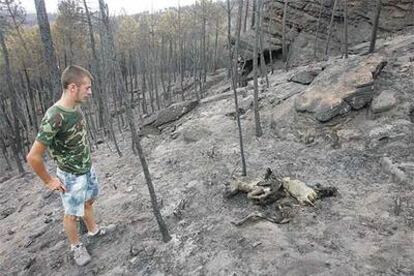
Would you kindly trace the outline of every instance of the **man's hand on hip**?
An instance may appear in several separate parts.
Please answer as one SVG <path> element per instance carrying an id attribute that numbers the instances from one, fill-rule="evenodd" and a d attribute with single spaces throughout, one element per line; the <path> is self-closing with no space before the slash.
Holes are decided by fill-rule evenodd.
<path id="1" fill-rule="evenodd" d="M 65 187 L 62 183 L 59 178 L 55 177 L 52 177 L 49 181 L 44 184 L 51 190 L 55 190 L 61 192 L 65 192 L 67 191 Z"/>

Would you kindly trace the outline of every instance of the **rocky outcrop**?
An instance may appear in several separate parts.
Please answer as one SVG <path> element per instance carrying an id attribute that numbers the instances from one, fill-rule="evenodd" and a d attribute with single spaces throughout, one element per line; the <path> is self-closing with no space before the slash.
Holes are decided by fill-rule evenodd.
<path id="1" fill-rule="evenodd" d="M 172 105 L 167 108 L 162 110 L 155 114 L 145 119 L 143 125 L 146 126 L 150 125 L 154 127 L 158 127 L 170 122 L 177 120 L 185 114 L 192 110 L 198 105 L 198 100 L 193 100 L 195 101 L 190 101 L 180 102 Z"/>
<path id="2" fill-rule="evenodd" d="M 294 82 L 306 85 L 309 85 L 322 70 L 324 68 L 307 68 L 309 69 L 301 70 L 293 74 L 292 77 L 289 78 L 288 81 Z"/>
<path id="3" fill-rule="evenodd" d="M 289 45 L 289 58 L 288 62 L 290 66 L 302 65 L 323 57 L 325 49 L 329 23 L 332 14 L 333 0 L 310 0 L 306 1 L 298 0 L 289 0 L 286 19 L 287 35 L 287 41 Z M 369 42 L 372 25 L 372 19 L 376 10 L 377 1 L 363 0 L 348 0 L 348 43 L 350 48 L 365 42 Z M 408 26 L 414 24 L 414 3 L 410 0 L 392 0 L 383 2 L 379 26 L 378 38 L 387 37 Z M 269 53 L 273 53 L 272 60 L 281 58 L 283 6 L 285 1 L 264 0 L 264 17 L 263 24 L 265 57 L 269 62 Z M 339 1 L 335 13 L 333 26 L 328 55 L 333 56 L 341 54 L 341 43 L 343 39 L 343 1 Z M 249 30 L 241 35 L 241 54 L 247 62 L 253 58 L 254 30 Z M 366 50 L 366 47 L 354 47 L 353 52 L 358 54 Z M 323 3 L 322 10 L 320 3 Z"/>
<path id="4" fill-rule="evenodd" d="M 366 57 L 354 57 L 329 66 L 322 72 L 304 92 L 295 99 L 295 109 L 300 112 L 310 112 L 319 121 L 324 122 L 328 121 L 334 117 L 348 112 L 352 109 L 358 110 L 371 102 L 374 95 L 374 81 L 386 63 L 384 57 L 377 55 L 373 55 Z"/>

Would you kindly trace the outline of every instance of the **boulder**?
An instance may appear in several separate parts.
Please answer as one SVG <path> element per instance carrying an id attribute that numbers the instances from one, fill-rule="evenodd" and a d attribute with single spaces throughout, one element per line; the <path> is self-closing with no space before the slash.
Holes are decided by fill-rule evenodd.
<path id="1" fill-rule="evenodd" d="M 371 109 L 373 113 L 378 113 L 387 111 L 391 109 L 397 104 L 397 100 L 395 91 L 391 90 L 386 90 L 381 92 L 378 96 L 374 98 L 371 104 Z"/>
<path id="2" fill-rule="evenodd" d="M 409 120 L 399 119 L 394 121 L 390 124 L 387 124 L 383 123 L 371 129 L 368 133 L 368 138 L 371 140 L 381 140 L 387 138 L 392 138 L 411 135 L 411 132 L 412 124 Z"/>
<path id="3" fill-rule="evenodd" d="M 144 119 L 144 126 L 151 125 L 154 127 L 158 127 L 165 124 L 176 120 L 180 118 L 185 114 L 192 110 L 197 106 L 199 102 L 196 100 L 192 100 L 194 101 L 187 101 L 176 103 L 172 105 L 171 105 L 167 108 L 162 110 L 151 116 Z"/>
<path id="4" fill-rule="evenodd" d="M 307 86 L 297 83 L 285 83 L 274 87 L 273 87 L 269 90 L 271 93 L 269 97 L 272 104 L 277 104 L 286 100 L 295 95 L 303 92 L 307 87 Z"/>
<path id="5" fill-rule="evenodd" d="M 254 96 L 252 95 L 250 95 L 244 98 L 240 99 L 239 108 L 243 110 L 242 114 L 243 113 L 244 113 L 251 108 L 253 108 L 254 102 Z"/>
<path id="6" fill-rule="evenodd" d="M 323 69 L 319 68 L 314 69 L 310 68 L 308 69 L 307 69 L 297 72 L 291 77 L 287 80 L 289 81 L 301 84 L 308 85 L 309 85 L 322 70 Z"/>
<path id="7" fill-rule="evenodd" d="M 212 135 L 212 132 L 208 129 L 204 127 L 200 126 L 189 126 L 179 131 L 178 133 L 182 135 L 182 138 L 185 143 L 194 143 L 196 142 Z"/>
<path id="8" fill-rule="evenodd" d="M 0 212 L 0 220 L 1 220 L 9 216 L 15 212 L 16 210 L 16 208 L 12 207 L 8 207 L 10 208 L 6 208 L 1 211 Z"/>
<path id="9" fill-rule="evenodd" d="M 357 110 L 362 108 L 366 105 L 371 102 L 374 95 L 374 81 L 380 72 L 386 64 L 384 57 L 377 55 L 373 55 L 366 57 L 355 57 L 335 63 L 329 66 L 317 76 L 311 85 L 300 95 L 295 100 L 295 107 L 298 112 L 310 112 L 318 121 L 325 122 L 338 115 L 342 115 L 353 109 Z"/>

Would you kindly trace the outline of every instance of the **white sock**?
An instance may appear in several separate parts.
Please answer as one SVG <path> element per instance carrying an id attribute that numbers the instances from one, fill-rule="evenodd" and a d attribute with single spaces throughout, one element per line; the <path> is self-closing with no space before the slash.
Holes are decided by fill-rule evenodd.
<path id="1" fill-rule="evenodd" d="M 80 243 L 76 244 L 71 244 L 70 247 L 72 251 L 75 247 L 76 247 L 82 244 L 83 243 Z"/>
<path id="2" fill-rule="evenodd" d="M 96 225 L 96 231 L 94 232 L 88 232 L 89 237 L 90 236 L 93 236 L 97 234 L 98 233 L 100 229 L 98 225 Z"/>

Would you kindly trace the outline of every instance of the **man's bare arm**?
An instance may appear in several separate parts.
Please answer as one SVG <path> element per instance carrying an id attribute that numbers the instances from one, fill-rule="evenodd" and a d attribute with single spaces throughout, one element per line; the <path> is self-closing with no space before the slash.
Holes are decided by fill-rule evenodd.
<path id="1" fill-rule="evenodd" d="M 59 179 L 50 175 L 46 169 L 43 159 L 43 156 L 46 150 L 46 146 L 38 141 L 35 141 L 30 151 L 27 156 L 27 160 L 29 165 L 33 168 L 34 172 L 38 175 L 47 187 L 52 190 L 58 190 L 62 192 L 66 191 L 64 186 Z"/>

